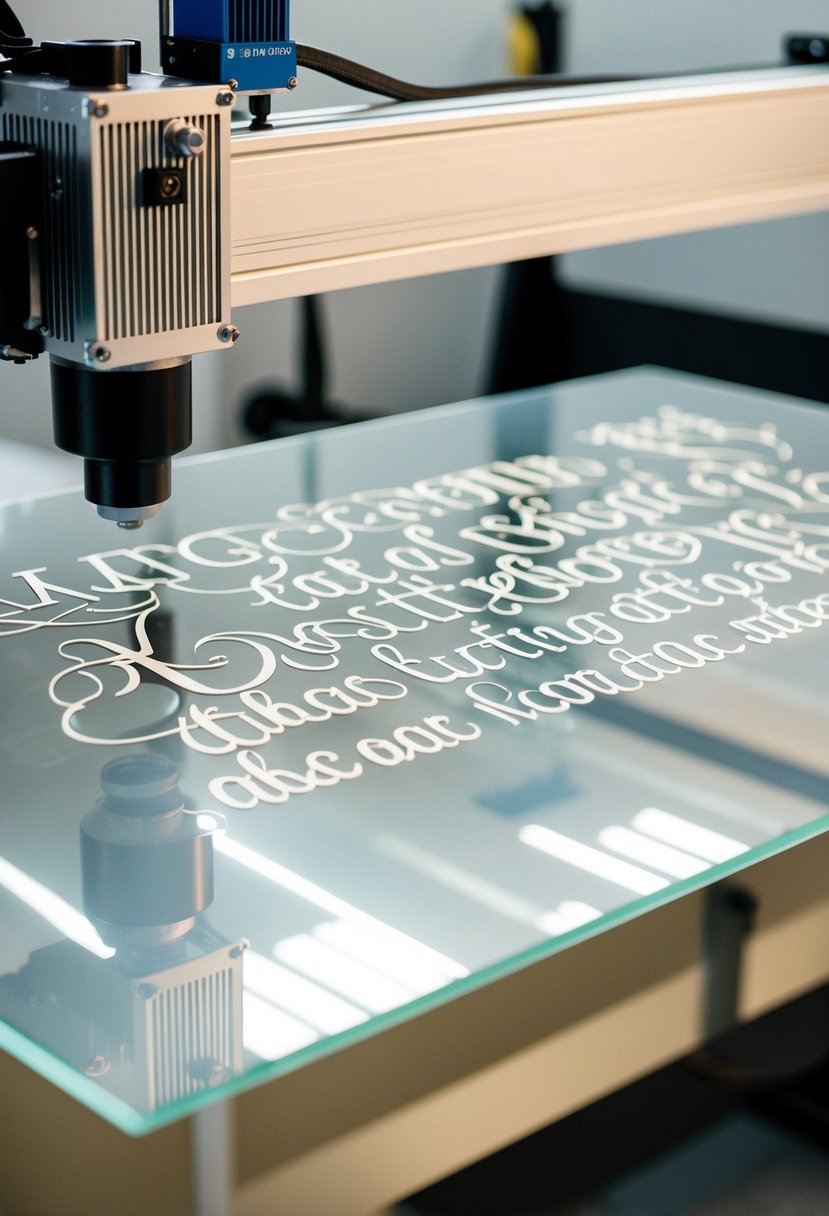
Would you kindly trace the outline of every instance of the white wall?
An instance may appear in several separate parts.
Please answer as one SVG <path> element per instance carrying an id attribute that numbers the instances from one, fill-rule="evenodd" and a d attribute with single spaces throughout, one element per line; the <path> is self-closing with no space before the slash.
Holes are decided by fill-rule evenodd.
<path id="1" fill-rule="evenodd" d="M 829 214 L 825 214 L 580 253 L 564 260 L 564 278 L 575 286 L 637 295 L 653 300 L 829 330 Z M 699 68 L 770 64 L 780 60 L 784 32 L 829 32 L 829 7 L 824 0 L 583 0 L 570 0 L 571 68 L 580 71 L 681 71 Z"/>
<path id="2" fill-rule="evenodd" d="M 783 32 L 829 30 L 829 13 L 825 0 L 567 0 L 573 68 L 595 71 L 679 71 L 700 68 L 771 64 L 780 60 Z"/>
<path id="3" fill-rule="evenodd" d="M 15 0 L 10 0 L 28 35 L 38 43 L 46 39 L 116 38 L 121 37 L 140 39 L 150 53 L 147 65 L 152 71 L 152 60 L 158 63 L 156 45 L 158 41 L 157 6 L 153 0 L 108 0 Z"/>

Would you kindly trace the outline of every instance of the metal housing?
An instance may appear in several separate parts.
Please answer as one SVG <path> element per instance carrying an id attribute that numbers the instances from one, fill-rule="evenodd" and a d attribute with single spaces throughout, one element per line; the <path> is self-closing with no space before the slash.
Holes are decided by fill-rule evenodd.
<path id="1" fill-rule="evenodd" d="M 0 110 L 0 140 L 35 148 L 42 158 L 44 207 L 41 259 L 46 349 L 50 355 L 111 369 L 189 356 L 226 345 L 219 332 L 230 321 L 229 247 L 225 235 L 229 221 L 230 93 L 145 74 L 131 77 L 129 90 L 90 91 L 47 77 L 3 77 Z M 181 183 L 181 197 L 169 204 L 148 200 L 145 175 L 172 172 Z M 168 138 L 168 127 L 179 119 L 203 138 L 198 155 L 181 154 Z"/>

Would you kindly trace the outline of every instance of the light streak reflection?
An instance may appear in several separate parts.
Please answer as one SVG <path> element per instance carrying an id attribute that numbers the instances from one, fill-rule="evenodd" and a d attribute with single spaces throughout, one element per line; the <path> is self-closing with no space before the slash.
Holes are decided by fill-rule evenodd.
<path id="1" fill-rule="evenodd" d="M 115 950 L 106 946 L 88 919 L 80 912 L 50 889 L 4 859 L 0 857 L 0 884 L 68 938 L 90 952 L 103 959 L 113 958 Z"/>

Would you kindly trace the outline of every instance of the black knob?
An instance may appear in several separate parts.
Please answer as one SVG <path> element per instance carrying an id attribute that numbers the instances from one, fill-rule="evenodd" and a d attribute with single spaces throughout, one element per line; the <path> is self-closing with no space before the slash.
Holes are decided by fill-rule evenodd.
<path id="1" fill-rule="evenodd" d="M 68 78 L 71 84 L 80 87 L 99 89 L 125 89 L 128 85 L 128 78 L 130 67 L 130 54 L 133 43 L 127 40 L 84 40 L 65 43 L 65 58 Z"/>

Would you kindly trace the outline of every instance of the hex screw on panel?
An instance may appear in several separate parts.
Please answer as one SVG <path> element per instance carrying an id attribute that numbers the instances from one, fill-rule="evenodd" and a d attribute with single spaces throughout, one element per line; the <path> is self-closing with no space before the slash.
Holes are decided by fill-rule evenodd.
<path id="1" fill-rule="evenodd" d="M 234 325 L 230 324 L 221 326 L 218 331 L 218 338 L 223 343 L 235 343 L 238 339 L 240 335 L 240 330 Z"/>
<path id="2" fill-rule="evenodd" d="M 232 106 L 235 100 L 233 92 L 228 91 L 218 93 L 216 100 L 217 105 L 223 107 Z"/>

